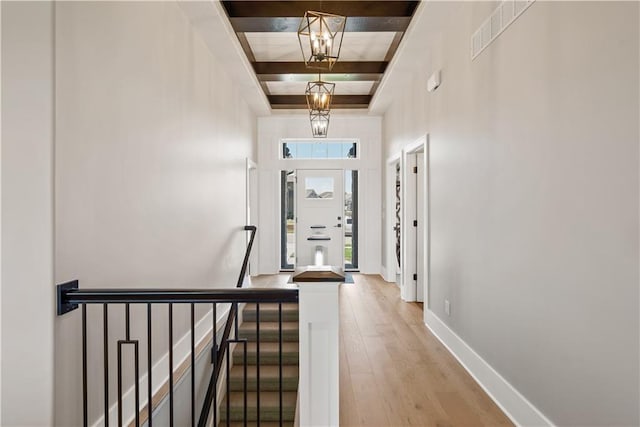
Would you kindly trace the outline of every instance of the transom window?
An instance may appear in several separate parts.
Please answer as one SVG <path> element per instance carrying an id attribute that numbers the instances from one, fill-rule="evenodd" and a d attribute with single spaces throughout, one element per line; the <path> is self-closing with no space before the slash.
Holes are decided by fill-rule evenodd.
<path id="1" fill-rule="evenodd" d="M 353 141 L 324 141 L 320 142 L 302 141 L 288 141 L 282 143 L 282 159 L 344 159 L 357 158 L 357 143 Z"/>

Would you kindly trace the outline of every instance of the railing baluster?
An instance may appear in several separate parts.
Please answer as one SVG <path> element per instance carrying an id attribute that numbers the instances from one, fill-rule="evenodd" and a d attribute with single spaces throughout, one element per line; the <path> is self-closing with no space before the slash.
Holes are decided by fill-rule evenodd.
<path id="1" fill-rule="evenodd" d="M 117 401 L 118 405 L 118 426 L 121 427 L 123 426 L 123 422 L 122 397 L 122 341 L 120 339 L 117 343 L 117 387 L 118 397 Z"/>
<path id="2" fill-rule="evenodd" d="M 247 366 L 247 340 L 244 340 L 243 345 L 243 351 L 244 373 L 244 386 L 243 384 L 244 398 L 244 426 L 247 427 L 248 415 L 248 404 L 247 400 L 248 390 L 248 384 L 247 377 L 248 373 Z"/>
<path id="3" fill-rule="evenodd" d="M 118 341 L 118 404 L 118 425 L 122 427 L 123 420 L 122 405 L 122 368 L 121 364 L 122 360 L 122 346 L 121 341 Z M 125 307 L 125 340 L 128 341 L 130 340 L 130 304 L 126 302 Z M 137 374 L 136 376 L 136 382 L 137 380 Z"/>
<path id="4" fill-rule="evenodd" d="M 191 413 L 192 427 L 195 427 L 196 420 L 195 417 L 195 372 L 196 368 L 195 363 L 195 307 L 194 303 L 191 303 L 190 319 L 191 337 L 191 390 Z"/>
<path id="5" fill-rule="evenodd" d="M 225 344 L 226 349 L 226 423 L 227 427 L 230 427 L 231 412 L 230 399 L 231 401 L 230 390 L 230 351 L 231 353 L 228 340 Z"/>
<path id="6" fill-rule="evenodd" d="M 135 415 L 136 427 L 140 427 L 140 416 L 139 418 L 140 410 L 139 383 L 139 349 L 138 340 L 134 341 L 135 361 L 134 377 L 135 385 Z"/>
<path id="7" fill-rule="evenodd" d="M 86 427 L 88 426 L 88 389 L 87 366 L 87 311 L 86 304 L 82 304 L 82 362 L 83 384 L 83 426 Z"/>
<path id="8" fill-rule="evenodd" d="M 130 339 L 130 304 L 126 302 L 125 307 L 125 332 L 126 340 L 129 341 Z"/>
<path id="9" fill-rule="evenodd" d="M 260 304 L 256 302 L 256 347 L 257 351 L 256 372 L 257 390 L 256 394 L 257 416 L 257 426 L 260 426 L 261 413 L 260 390 L 260 343 L 261 345 L 260 336 Z"/>
<path id="10" fill-rule="evenodd" d="M 217 303 L 213 303 L 212 312 L 212 318 L 213 325 L 212 329 L 213 337 L 213 344 L 212 342 L 213 350 L 213 360 L 214 370 L 217 363 L 218 352 L 217 335 Z M 217 425 L 218 406 L 217 403 L 217 380 L 213 392 L 213 426 L 216 427 Z"/>
<path id="11" fill-rule="evenodd" d="M 169 302 L 169 395 L 170 421 L 170 426 L 173 426 L 174 418 L 173 386 L 173 304 Z"/>
<path id="12" fill-rule="evenodd" d="M 108 352 L 108 304 L 104 302 L 103 307 L 103 348 L 104 370 L 104 414 L 105 426 L 109 427 L 109 387 Z"/>
<path id="13" fill-rule="evenodd" d="M 148 427 L 152 427 L 153 423 L 153 395 L 152 372 L 152 310 L 151 303 L 147 303 L 147 346 L 148 384 L 148 397 L 147 410 L 148 418 Z"/>
<path id="14" fill-rule="evenodd" d="M 239 338 L 239 334 L 238 311 L 238 305 L 237 303 L 233 303 L 234 309 L 234 335 L 234 339 L 238 339 Z"/>
<path id="15" fill-rule="evenodd" d="M 282 302 L 278 305 L 279 339 L 279 396 L 279 411 L 280 427 L 284 426 L 283 425 L 283 359 L 282 354 L 283 340 L 282 317 Z"/>

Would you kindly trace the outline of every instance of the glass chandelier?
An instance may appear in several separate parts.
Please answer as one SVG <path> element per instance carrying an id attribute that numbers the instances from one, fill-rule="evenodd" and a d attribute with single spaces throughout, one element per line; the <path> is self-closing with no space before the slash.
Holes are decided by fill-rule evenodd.
<path id="1" fill-rule="evenodd" d="M 304 60 L 307 67 L 327 71 L 331 70 L 336 61 L 338 60 L 346 23 L 346 17 L 327 13 L 311 11 L 307 11 L 301 21 L 298 30 L 298 37 Z"/>

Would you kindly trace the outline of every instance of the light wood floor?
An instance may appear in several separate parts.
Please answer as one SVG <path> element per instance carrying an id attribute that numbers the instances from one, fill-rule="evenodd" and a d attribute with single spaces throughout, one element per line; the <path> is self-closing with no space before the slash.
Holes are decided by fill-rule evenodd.
<path id="1" fill-rule="evenodd" d="M 355 284 L 341 284 L 340 298 L 340 426 L 433 426 L 442 427 L 467 426 L 471 427 L 490 426 L 513 426 L 509 420 L 449 352 L 424 326 L 422 304 L 401 302 L 397 285 L 384 282 L 378 275 L 354 275 Z M 254 280 L 260 286 L 279 285 L 286 282 L 288 275 L 262 276 Z"/>

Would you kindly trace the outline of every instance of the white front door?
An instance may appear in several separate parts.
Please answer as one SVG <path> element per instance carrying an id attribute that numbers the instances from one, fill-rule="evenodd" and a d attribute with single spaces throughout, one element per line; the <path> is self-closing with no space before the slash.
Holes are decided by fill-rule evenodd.
<path id="1" fill-rule="evenodd" d="M 324 259 L 322 264 L 340 268 L 344 267 L 344 170 L 297 170 L 296 213 L 297 217 L 296 238 L 296 267 L 320 264 L 318 254 L 322 254 Z"/>

